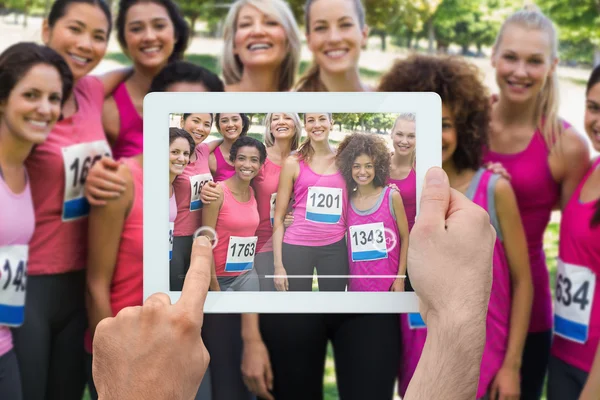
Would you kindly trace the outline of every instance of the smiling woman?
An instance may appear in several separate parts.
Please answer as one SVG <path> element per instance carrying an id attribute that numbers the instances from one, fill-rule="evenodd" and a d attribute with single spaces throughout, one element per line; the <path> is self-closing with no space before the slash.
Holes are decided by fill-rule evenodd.
<path id="1" fill-rule="evenodd" d="M 222 58 L 222 69 L 226 84 L 226 91 L 287 91 L 291 89 L 296 75 L 300 57 L 300 34 L 293 15 L 288 5 L 283 0 L 238 0 L 232 5 L 225 21 L 224 38 L 224 48 Z"/>
<path id="2" fill-rule="evenodd" d="M 143 122 L 142 118 L 143 98 L 148 93 L 153 79 L 170 60 L 181 59 L 188 44 L 189 28 L 175 3 L 170 0 L 121 0 L 116 23 L 118 40 L 123 50 L 133 61 L 133 73 L 129 78 L 118 85 L 112 96 L 106 99 L 103 111 L 103 123 L 107 137 L 112 147 L 115 159 L 137 155 L 143 151 Z"/>

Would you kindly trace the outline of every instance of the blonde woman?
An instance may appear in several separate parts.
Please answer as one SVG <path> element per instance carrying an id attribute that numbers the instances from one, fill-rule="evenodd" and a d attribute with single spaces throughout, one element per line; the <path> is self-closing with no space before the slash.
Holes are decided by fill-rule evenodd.
<path id="1" fill-rule="evenodd" d="M 221 63 L 222 72 L 226 85 L 226 91 L 237 92 L 251 91 L 256 92 L 289 91 L 292 87 L 295 80 L 300 58 L 300 33 L 291 10 L 286 2 L 279 0 L 238 0 L 231 7 L 225 21 L 224 38 L 224 48 Z"/>
<path id="2" fill-rule="evenodd" d="M 354 92 L 368 91 L 372 89 L 361 81 L 358 64 L 361 50 L 367 43 L 368 34 L 369 30 L 365 20 L 365 10 L 360 0 L 307 0 L 305 4 L 305 32 L 308 46 L 313 54 L 314 60 L 313 65 L 299 81 L 296 86 L 296 90 L 302 92 L 321 92 L 325 91 L 338 92 Z"/>
<path id="3" fill-rule="evenodd" d="M 527 239 L 534 293 L 530 324 L 522 358 L 516 361 L 500 377 L 506 377 L 512 374 L 521 374 L 521 399 L 540 399 L 549 357 L 553 322 L 549 276 L 543 248 L 543 235 L 549 221 L 552 210 L 559 205 L 563 207 L 569 199 L 590 165 L 589 150 L 585 141 L 567 122 L 561 120 L 558 115 L 558 93 L 557 78 L 558 48 L 557 33 L 552 21 L 536 9 L 525 9 L 517 12 L 509 17 L 502 26 L 493 48 L 492 64 L 496 71 L 496 79 L 499 89 L 499 95 L 492 112 L 489 148 L 484 155 L 484 162 L 501 163 L 510 175 Z M 502 388 L 504 383 L 500 378 L 498 384 Z"/>

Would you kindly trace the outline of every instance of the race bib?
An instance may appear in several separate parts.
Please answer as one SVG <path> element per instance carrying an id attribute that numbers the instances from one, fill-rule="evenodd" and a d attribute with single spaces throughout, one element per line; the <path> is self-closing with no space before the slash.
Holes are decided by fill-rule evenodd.
<path id="1" fill-rule="evenodd" d="M 231 236 L 229 240 L 226 263 L 225 268 L 225 272 L 241 272 L 253 269 L 254 257 L 256 248 L 257 238 L 256 236 L 250 237 L 243 237 Z"/>
<path id="2" fill-rule="evenodd" d="M 383 222 L 349 226 L 350 238 L 350 242 L 352 261 L 367 261 L 383 259 L 388 257 L 386 244 L 384 227 Z"/>
<path id="3" fill-rule="evenodd" d="M 274 221 L 275 208 L 276 200 L 277 193 L 272 193 L 270 199 L 270 217 L 271 227 L 273 227 Z"/>
<path id="4" fill-rule="evenodd" d="M 340 188 L 316 187 L 309 187 L 306 208 L 306 212 L 305 219 L 318 223 L 336 224 L 340 220 L 342 212 L 342 189 Z"/>
<path id="5" fill-rule="evenodd" d="M 558 258 L 557 265 L 557 275 L 555 295 L 555 305 L 554 328 L 556 334 L 568 340 L 583 344 L 587 342 L 588 338 L 590 317 L 595 290 L 596 276 L 589 268 L 572 264 L 565 263 Z"/>
<path id="6" fill-rule="evenodd" d="M 409 329 L 422 329 L 426 328 L 426 325 L 421 316 L 420 313 L 409 313 L 408 316 Z"/>
<path id="7" fill-rule="evenodd" d="M 110 147 L 106 141 L 101 140 L 94 142 L 77 144 L 62 148 L 65 176 L 65 184 L 62 219 L 64 221 L 68 221 L 87 216 L 89 212 L 89 204 L 84 196 L 84 185 L 89 171 L 92 166 L 105 155 L 111 157 L 111 152 Z"/>
<path id="8" fill-rule="evenodd" d="M 28 245 L 12 245 L 0 247 L 0 325 L 16 327 L 22 325 L 24 318 L 24 312 L 28 255 Z"/>
<path id="9" fill-rule="evenodd" d="M 191 198 L 190 203 L 190 212 L 195 211 L 202 209 L 203 205 L 200 196 L 202 188 L 208 181 L 212 181 L 214 179 L 210 173 L 206 173 L 204 174 L 197 175 L 189 177 L 190 181 Z"/>
<path id="10" fill-rule="evenodd" d="M 169 262 L 172 258 L 173 242 L 174 225 L 174 222 L 169 222 Z"/>

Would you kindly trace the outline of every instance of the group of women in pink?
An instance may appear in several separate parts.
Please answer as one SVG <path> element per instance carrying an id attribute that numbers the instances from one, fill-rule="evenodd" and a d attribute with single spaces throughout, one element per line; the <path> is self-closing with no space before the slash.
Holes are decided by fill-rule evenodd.
<path id="1" fill-rule="evenodd" d="M 518 10 L 503 23 L 491 53 L 499 92 L 491 97 L 475 67 L 460 57 L 412 55 L 397 61 L 374 88 L 361 81 L 357 65 L 369 33 L 361 0 L 306 0 L 304 18 L 306 42 L 315 59 L 311 68 L 297 81 L 302 36 L 289 7 L 283 0 L 236 0 L 225 21 L 221 77 L 183 60 L 191 31 L 173 0 L 121 0 L 115 22 L 117 38 L 132 67 L 98 76 L 89 74 L 104 57 L 113 26 L 111 11 L 103 0 L 55 0 L 42 27 L 42 44 L 18 43 L 0 54 L 0 398 L 80 400 L 87 381 L 91 397 L 96 398 L 91 371 L 93 335 L 98 322 L 142 301 L 143 140 L 142 107 L 144 95 L 153 91 L 328 91 L 437 92 L 442 100 L 442 161 L 452 187 L 488 211 L 497 236 L 493 262 L 493 284 L 487 316 L 487 340 L 481 364 L 478 399 L 540 399 L 545 386 L 548 399 L 597 399 L 600 395 L 600 295 L 594 290 L 600 269 L 600 159 L 592 159 L 586 138 L 558 115 L 557 32 L 552 22 L 538 10 Z M 320 291 L 412 291 L 407 269 L 408 236 L 415 220 L 416 115 L 400 114 L 391 128 L 392 152 L 378 135 L 351 134 L 335 147 L 328 138 L 336 119 L 331 113 L 271 113 L 265 116 L 263 141 L 247 136 L 252 120 L 243 113 L 184 113 L 180 126 L 169 131 L 170 259 L 170 289 L 180 290 L 189 264 L 193 233 L 203 225 L 217 232 L 211 290 L 311 291 L 315 267 Z M 403 396 L 420 356 L 428 330 L 418 314 L 207 314 L 202 335 L 212 359 L 196 399 L 322 399 L 327 343 L 333 346 L 340 399 L 392 399 L 395 388 Z M 600 153 L 600 68 L 594 69 L 586 86 L 585 131 L 594 149 Z M 556 286 L 553 299 L 542 239 L 553 211 L 561 210 Z M 223 139 L 205 141 L 215 127 Z"/>

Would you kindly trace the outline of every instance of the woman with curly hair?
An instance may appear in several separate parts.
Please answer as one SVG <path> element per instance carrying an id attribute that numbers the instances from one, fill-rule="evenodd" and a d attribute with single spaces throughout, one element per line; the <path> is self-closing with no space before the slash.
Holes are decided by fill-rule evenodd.
<path id="1" fill-rule="evenodd" d="M 380 91 L 435 92 L 442 98 L 442 166 L 448 175 L 451 187 L 465 195 L 488 212 L 497 234 L 493 262 L 493 282 L 486 322 L 487 339 L 482 360 L 477 398 L 504 396 L 519 397 L 519 367 L 528 327 L 533 294 L 525 234 L 518 210 L 515 195 L 508 181 L 482 167 L 483 150 L 488 138 L 490 107 L 485 88 L 475 67 L 463 59 L 452 57 L 434 57 L 417 55 L 397 62 L 383 78 L 380 84 Z M 400 393 L 404 393 L 416 366 L 422 350 L 426 334 L 425 329 L 410 329 L 407 316 L 403 316 L 402 326 L 404 355 L 400 373 Z"/>
<path id="2" fill-rule="evenodd" d="M 339 145 L 336 162 L 346 182 L 347 188 L 350 194 L 347 218 L 349 250 L 349 268 L 350 276 L 357 275 L 362 277 L 349 278 L 348 291 L 403 291 L 408 245 L 408 223 L 400 193 L 386 185 L 390 169 L 390 153 L 384 141 L 375 136 L 363 134 L 353 134 L 346 137 Z M 366 275 L 385 275 L 386 277 L 365 278 Z M 391 277 L 398 274 L 396 278 Z"/>

